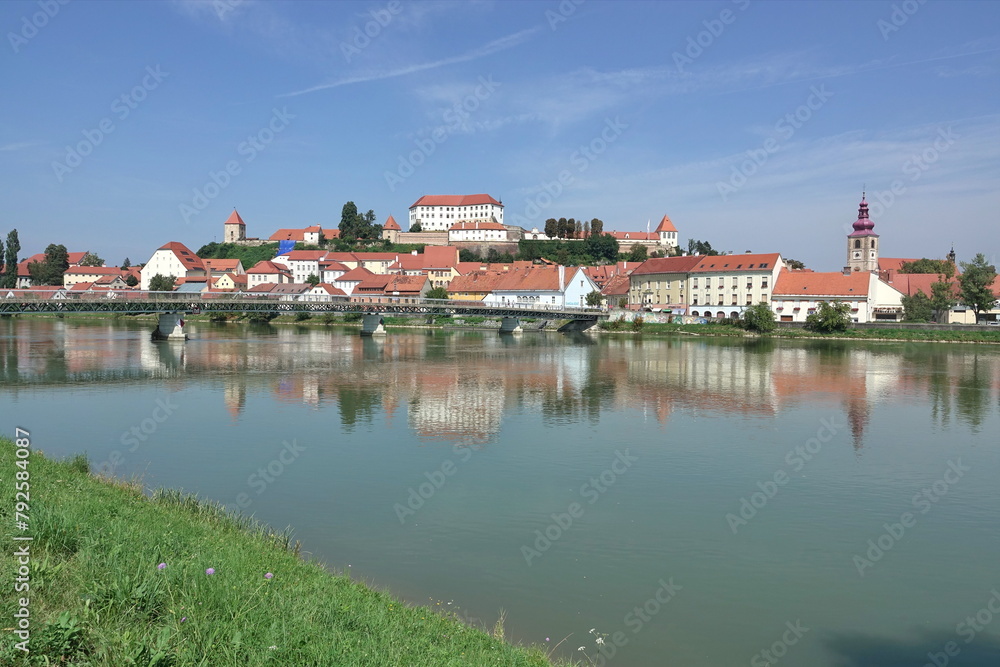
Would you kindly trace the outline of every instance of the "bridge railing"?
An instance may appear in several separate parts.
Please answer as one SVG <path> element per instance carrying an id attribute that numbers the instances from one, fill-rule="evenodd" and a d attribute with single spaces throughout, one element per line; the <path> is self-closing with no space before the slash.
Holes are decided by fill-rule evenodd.
<path id="1" fill-rule="evenodd" d="M 481 310 L 485 312 L 500 310 L 544 311 L 571 313 L 592 313 L 596 315 L 606 311 L 596 307 L 570 307 L 536 301 L 514 300 L 486 303 L 474 300 L 432 299 L 420 297 L 377 294 L 368 295 L 290 294 L 211 292 L 162 292 L 131 290 L 111 290 L 99 292 L 67 290 L 63 289 L 39 290 L 14 289 L 0 292 L 0 298 L 8 302 L 27 303 L 91 302 L 96 303 L 123 302 L 150 304 L 176 304 L 179 309 L 197 308 L 198 303 L 231 304 L 238 310 L 240 304 L 249 303 L 273 302 L 277 305 L 286 304 L 333 303 L 342 304 L 346 307 L 356 306 L 361 310 L 371 310 L 374 305 L 405 305 L 435 307 L 446 309 Z"/>

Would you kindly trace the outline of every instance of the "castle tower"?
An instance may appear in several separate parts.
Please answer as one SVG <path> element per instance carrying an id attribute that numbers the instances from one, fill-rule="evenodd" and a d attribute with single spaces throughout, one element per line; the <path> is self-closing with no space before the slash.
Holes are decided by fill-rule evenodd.
<path id="1" fill-rule="evenodd" d="M 664 215 L 655 231 L 659 234 L 658 243 L 669 248 L 678 248 L 678 233 L 676 228 L 667 215 Z"/>
<path id="2" fill-rule="evenodd" d="M 246 239 L 246 229 L 244 221 L 241 218 L 235 208 L 224 224 L 224 243 L 240 243 Z"/>
<path id="3" fill-rule="evenodd" d="M 873 231 L 874 223 L 869 219 L 868 206 L 863 193 L 862 201 L 859 206 L 858 220 L 852 224 L 854 230 L 848 237 L 848 258 L 847 265 L 852 272 L 858 271 L 875 272 L 879 271 L 878 260 L 878 243 L 879 235 Z"/>
<path id="4" fill-rule="evenodd" d="M 401 229 L 398 223 L 394 219 L 392 215 L 390 215 L 382 227 L 382 238 L 389 241 L 391 243 L 397 243 Z"/>

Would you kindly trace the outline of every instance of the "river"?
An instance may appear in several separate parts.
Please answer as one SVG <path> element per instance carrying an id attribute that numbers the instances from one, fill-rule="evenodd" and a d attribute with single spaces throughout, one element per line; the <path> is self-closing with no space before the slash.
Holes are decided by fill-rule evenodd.
<path id="1" fill-rule="evenodd" d="M 555 655 L 583 659 L 581 645 L 598 664 L 704 666 L 777 664 L 843 667 L 1000 664 L 1000 347 L 974 345 L 626 336 L 394 329 L 383 339 L 361 338 L 356 330 L 303 326 L 188 325 L 193 341 L 150 342 L 147 322 L 0 318 L 0 428 L 30 428 L 35 446 L 58 457 L 85 452 L 95 468 L 124 477 L 141 476 L 148 487 L 178 487 L 251 514 L 277 528 L 291 526 L 306 555 L 410 601 L 445 608 L 474 623 L 492 627 L 502 609 L 509 639 L 555 647 Z"/>

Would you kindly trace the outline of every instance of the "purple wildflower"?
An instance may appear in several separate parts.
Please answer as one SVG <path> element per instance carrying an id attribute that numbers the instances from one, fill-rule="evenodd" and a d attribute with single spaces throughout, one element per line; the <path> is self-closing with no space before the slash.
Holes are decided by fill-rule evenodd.
<path id="1" fill-rule="evenodd" d="M 274 575 L 270 572 L 269 572 L 264 575 L 265 580 L 266 579 L 270 579 L 273 578 Z"/>
<path id="2" fill-rule="evenodd" d="M 162 562 L 156 567 L 160 570 L 162 570 L 166 568 L 167 566 L 165 562 Z"/>
<path id="3" fill-rule="evenodd" d="M 206 569 L 206 575 L 211 575 L 215 574 L 215 572 L 214 568 L 210 568 L 212 567 Z"/>

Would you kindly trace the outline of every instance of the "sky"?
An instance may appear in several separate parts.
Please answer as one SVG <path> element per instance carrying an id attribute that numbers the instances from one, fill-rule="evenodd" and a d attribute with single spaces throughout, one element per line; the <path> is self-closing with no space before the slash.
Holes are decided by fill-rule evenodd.
<path id="1" fill-rule="evenodd" d="M 723 251 L 779 252 L 817 270 L 838 271 L 846 262 L 846 237 L 865 188 L 884 257 L 943 257 L 953 243 L 960 261 L 981 251 L 996 263 L 1000 242 L 1000 3 L 915 0 L 844 2 L 600 2 L 596 0 L 465 2 L 267 2 L 248 0 L 137 2 L 37 1 L 0 3 L 3 103 L 0 107 L 0 237 L 17 227 L 24 257 L 53 243 L 96 252 L 110 264 L 144 262 L 162 244 L 177 240 L 194 249 L 222 237 L 223 223 L 236 206 L 251 237 L 267 237 L 278 228 L 337 225 L 345 201 L 406 226 L 409 206 L 424 194 L 489 194 L 505 203 L 505 223 L 542 228 L 547 217 L 601 218 L 606 230 L 643 231 L 668 214 L 683 240 L 698 238 Z"/>

